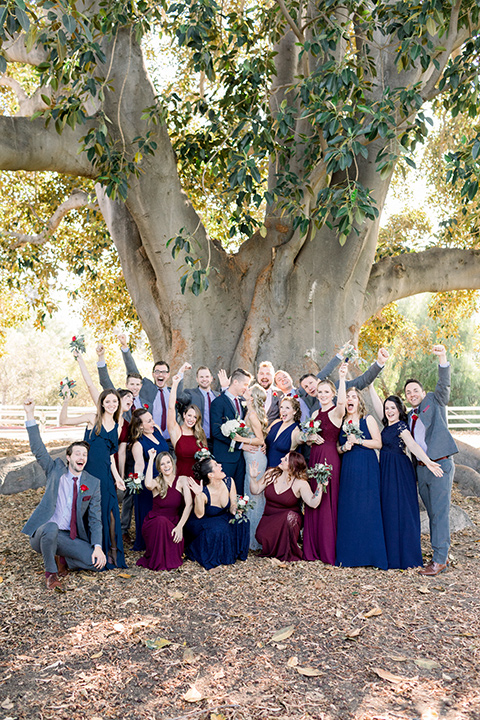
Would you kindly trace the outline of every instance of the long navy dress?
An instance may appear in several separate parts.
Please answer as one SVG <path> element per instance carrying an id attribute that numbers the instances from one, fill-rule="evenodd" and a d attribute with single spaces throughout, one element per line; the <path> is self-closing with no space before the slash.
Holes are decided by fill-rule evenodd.
<path id="1" fill-rule="evenodd" d="M 405 453 L 405 445 L 399 434 L 408 429 L 406 423 L 400 421 L 382 429 L 382 448 L 380 452 L 381 492 L 381 503 L 387 554 L 389 568 L 409 568 L 423 565 L 420 532 L 420 520 L 416 476 L 412 462 Z"/>
<path id="2" fill-rule="evenodd" d="M 133 551 L 144 551 L 146 547 L 142 532 L 143 523 L 146 517 L 152 508 L 153 502 L 153 495 L 151 491 L 147 489 L 142 480 L 142 490 L 134 495 L 135 527 L 135 539 L 133 547 Z M 157 451 L 157 455 L 163 452 L 169 452 L 169 448 L 160 430 L 154 428 L 154 437 L 157 441 L 157 444 L 149 437 L 142 435 L 138 441 L 141 445 L 143 450 L 144 464 L 144 472 L 145 474 L 148 463 L 148 451 L 153 448 Z M 153 467 L 153 478 L 158 477 L 158 471 L 154 462 Z"/>
<path id="3" fill-rule="evenodd" d="M 229 522 L 233 517 L 229 511 L 230 503 L 229 499 L 227 506 L 223 508 L 212 505 L 208 485 L 203 491 L 208 498 L 205 508 L 205 513 L 202 518 L 198 518 L 192 513 L 188 521 L 189 534 L 192 539 L 186 551 L 187 558 L 196 561 L 208 570 L 217 566 L 234 564 L 237 559 L 246 560 L 249 548 L 250 525 L 249 521 L 231 523 Z M 231 487 L 232 479 L 227 476 L 224 481 L 229 491 Z"/>
<path id="4" fill-rule="evenodd" d="M 277 436 L 277 434 L 282 423 L 281 419 L 272 425 L 265 439 L 267 454 L 267 467 L 277 467 L 284 456 L 289 452 L 290 452 L 292 440 L 292 434 L 295 429 L 299 427 L 298 423 L 293 423 L 285 429 Z"/>
<path id="5" fill-rule="evenodd" d="M 115 483 L 111 469 L 111 458 L 118 450 L 118 426 L 117 423 L 109 433 L 102 424 L 101 432 L 97 435 L 94 428 L 86 429 L 84 438 L 90 445 L 85 471 L 100 479 L 102 524 L 103 528 L 103 550 L 107 558 L 105 569 L 112 569 L 116 567 L 126 568 L 118 502 Z M 116 547 L 116 565 L 108 561 L 109 553 L 111 556 L 110 522 L 112 513 L 114 518 Z"/>
<path id="6" fill-rule="evenodd" d="M 380 499 L 380 468 L 375 450 L 355 444 L 350 451 L 345 452 L 342 456 L 338 505 L 336 553 L 336 564 L 349 567 L 364 566 L 372 566 L 384 569 L 388 567 Z M 366 420 L 362 418 L 359 423 L 365 439 L 371 439 Z M 338 439 L 341 446 L 347 441 L 343 428 Z"/>

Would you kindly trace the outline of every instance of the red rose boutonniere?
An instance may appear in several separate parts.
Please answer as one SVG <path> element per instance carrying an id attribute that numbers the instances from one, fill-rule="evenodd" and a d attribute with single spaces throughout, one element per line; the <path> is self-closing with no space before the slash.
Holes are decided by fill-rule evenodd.
<path id="1" fill-rule="evenodd" d="M 146 403 L 143 405 L 144 409 L 148 410 L 149 409 L 149 405 Z"/>
<path id="2" fill-rule="evenodd" d="M 298 394 L 294 394 L 292 397 L 295 399 L 298 399 L 299 398 Z"/>
<path id="3" fill-rule="evenodd" d="M 82 493 L 86 493 L 84 492 L 88 491 L 88 486 L 87 486 L 84 484 L 83 483 L 80 487 L 81 494 Z"/>
<path id="4" fill-rule="evenodd" d="M 272 395 L 273 397 L 277 397 L 277 393 L 275 392 L 273 392 Z"/>

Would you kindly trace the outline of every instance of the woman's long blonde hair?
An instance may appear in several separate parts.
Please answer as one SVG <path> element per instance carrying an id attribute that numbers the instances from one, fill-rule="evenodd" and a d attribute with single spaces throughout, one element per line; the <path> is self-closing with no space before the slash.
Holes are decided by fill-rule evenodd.
<path id="1" fill-rule="evenodd" d="M 155 459 L 155 464 L 159 474 L 155 480 L 161 499 L 165 498 L 167 494 L 169 486 L 162 473 L 160 465 L 163 457 L 169 457 L 172 462 L 173 468 L 173 473 L 176 477 L 176 463 L 172 455 L 168 452 L 165 451 L 158 454 Z"/>
<path id="2" fill-rule="evenodd" d="M 256 383 L 251 386 L 252 403 L 253 409 L 259 420 L 264 437 L 268 426 L 268 421 L 265 409 L 265 404 L 267 397 L 267 392 L 258 384 Z"/>
<path id="3" fill-rule="evenodd" d="M 205 433 L 202 426 L 202 414 L 200 410 L 197 406 L 193 404 L 189 404 L 185 409 L 182 414 L 182 418 L 184 419 L 186 413 L 191 409 L 195 410 L 196 416 L 196 420 L 195 424 L 193 428 L 193 434 L 196 440 L 198 448 L 207 447 L 207 441 Z"/>

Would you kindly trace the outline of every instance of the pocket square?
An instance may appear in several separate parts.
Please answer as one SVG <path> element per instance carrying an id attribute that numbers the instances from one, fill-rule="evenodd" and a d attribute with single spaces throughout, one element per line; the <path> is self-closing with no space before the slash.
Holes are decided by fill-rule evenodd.
<path id="1" fill-rule="evenodd" d="M 426 412 L 430 407 L 430 405 L 427 405 L 422 411 L 422 412 Z"/>
<path id="2" fill-rule="evenodd" d="M 92 496 L 83 496 L 82 498 L 82 502 L 87 501 L 89 501 L 90 500 Z"/>

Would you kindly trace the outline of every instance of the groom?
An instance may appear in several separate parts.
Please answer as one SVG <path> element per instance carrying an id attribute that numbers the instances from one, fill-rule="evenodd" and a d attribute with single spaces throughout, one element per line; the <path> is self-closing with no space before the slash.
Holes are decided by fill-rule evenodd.
<path id="1" fill-rule="evenodd" d="M 83 470 L 88 459 L 89 443 L 82 441 L 73 443 L 66 449 L 67 465 L 59 457 L 54 461 L 50 456 L 41 438 L 34 416 L 35 404 L 30 398 L 23 403 L 26 414 L 26 423 L 31 450 L 47 477 L 46 489 L 41 501 L 21 531 L 29 536 L 31 547 L 43 555 L 47 589 L 63 589 L 59 577 L 65 576 L 69 569 L 101 570 L 106 565 L 106 558 L 102 548 L 102 531 L 100 481 Z"/>

